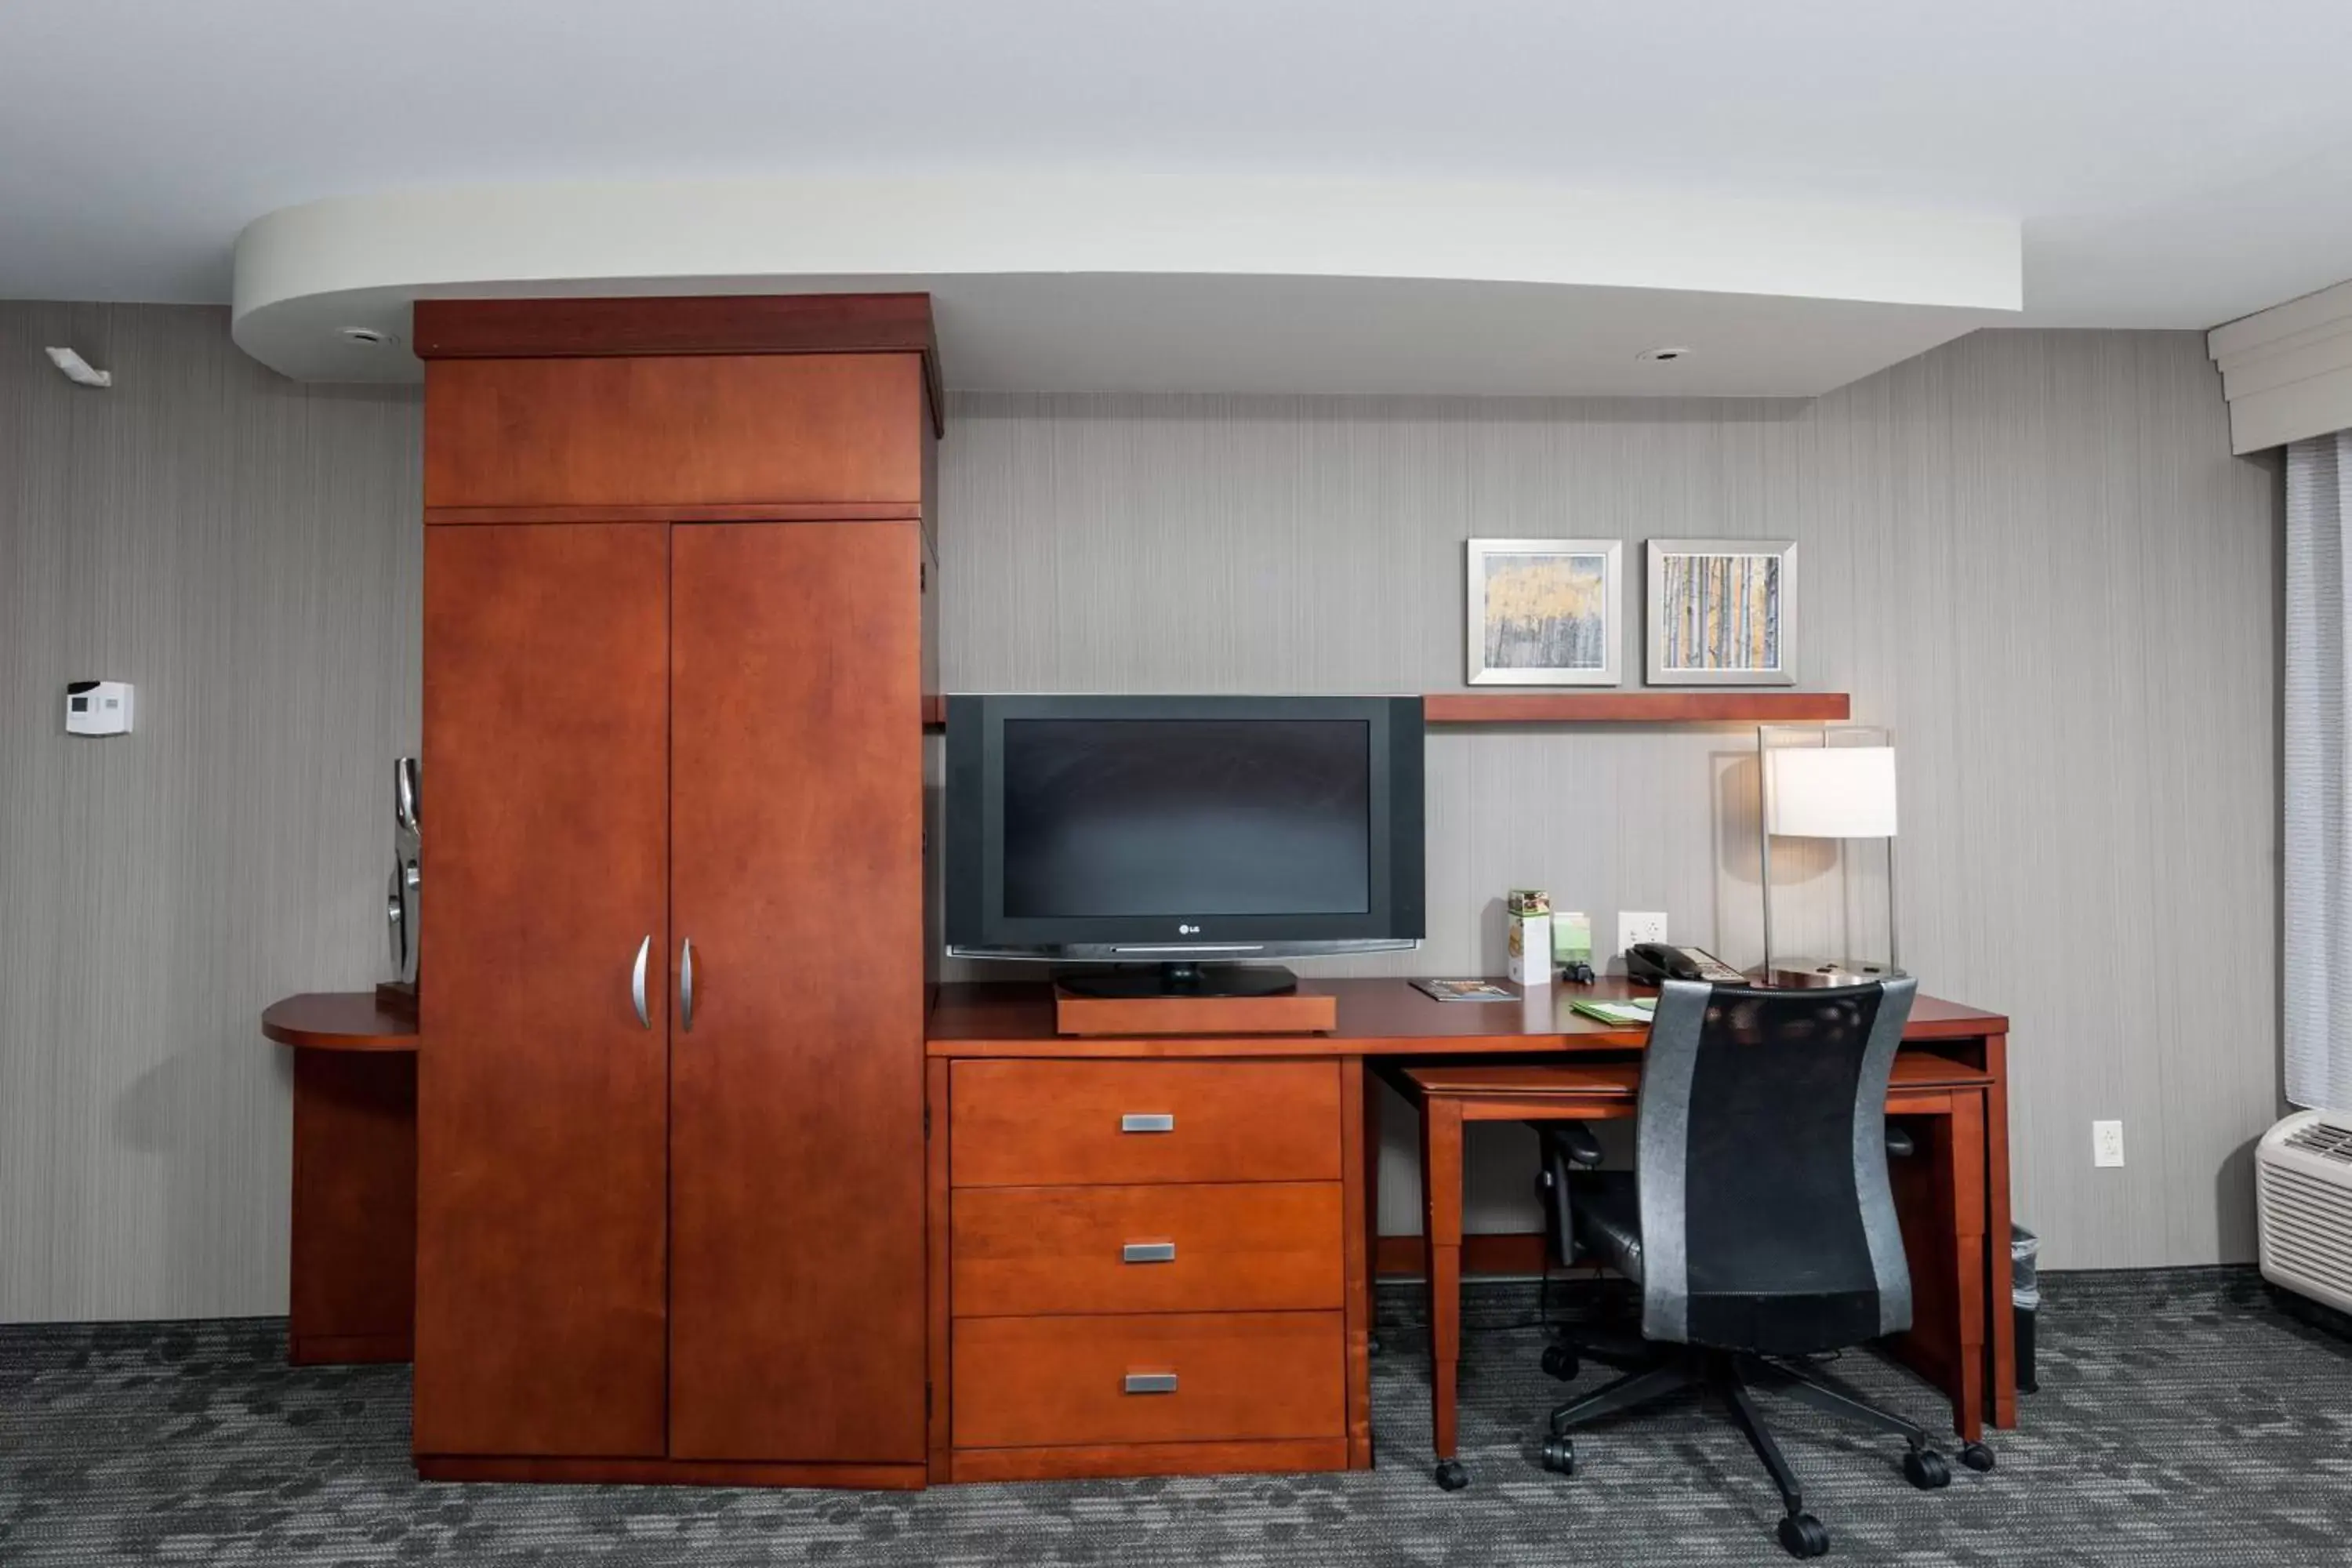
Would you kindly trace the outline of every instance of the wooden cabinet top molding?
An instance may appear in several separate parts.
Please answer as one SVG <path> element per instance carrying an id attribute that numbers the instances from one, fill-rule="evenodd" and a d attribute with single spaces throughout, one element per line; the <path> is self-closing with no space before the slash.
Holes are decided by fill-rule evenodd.
<path id="1" fill-rule="evenodd" d="M 426 300 L 416 302 L 412 331 L 415 352 L 425 360 L 778 354 L 910 353 L 920 355 L 933 435 L 944 436 L 944 392 L 929 295 L 920 293 L 553 299 Z"/>
<path id="2" fill-rule="evenodd" d="M 478 521 L 482 511 L 523 521 L 521 509 L 557 518 L 670 517 L 718 508 L 740 515 L 858 519 L 885 505 L 896 518 L 921 514 L 934 437 L 925 416 L 921 360 L 912 353 L 702 353 L 454 358 L 426 365 L 424 498 L 429 521 Z"/>

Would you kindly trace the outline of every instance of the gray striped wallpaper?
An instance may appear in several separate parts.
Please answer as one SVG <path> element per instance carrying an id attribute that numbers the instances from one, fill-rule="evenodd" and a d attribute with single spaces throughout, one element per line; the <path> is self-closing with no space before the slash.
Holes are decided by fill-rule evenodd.
<path id="1" fill-rule="evenodd" d="M 2011 1014 L 2016 1201 L 2057 1268 L 2196 1263 L 2252 1257 L 2250 1143 L 2276 1112 L 2276 475 L 2231 453 L 2220 382 L 2196 333 L 1981 331 L 1813 403 L 965 396 L 942 454 L 945 678 L 950 689 L 1412 691 L 1463 685 L 1463 540 L 1474 535 L 1622 537 L 1631 564 L 1649 537 L 1790 537 L 1800 541 L 1800 684 L 1853 692 L 1857 720 L 1894 726 L 1900 762 L 1904 956 L 1927 990 Z M 1618 909 L 1668 910 L 1674 933 L 1743 965 L 1759 957 L 1752 730 L 1570 729 L 1439 733 L 1429 744 L 1430 941 L 1417 955 L 1323 966 L 1357 972 L 1500 973 L 1499 897 L 1513 885 L 1542 885 L 1612 942 Z M 1532 1226 L 1528 1139 L 1480 1128 L 1470 1174 L 1474 1228 Z M 1867 910 L 1878 867 L 1783 858 L 1810 910 L 1790 934 L 1815 952 L 1832 943 L 1842 904 Z M 1382 1182 L 1384 1229 L 1419 1229 L 1410 1121 L 1394 1106 Z M 2092 1168 L 2091 1120 L 2124 1120 L 2128 1165 Z M 1637 610 L 1623 630 L 1630 685 L 1642 668 Z"/>
<path id="2" fill-rule="evenodd" d="M 1894 724 L 1903 756 L 1906 953 L 1930 988 L 2014 1014 L 2019 1203 L 2061 1267 L 2202 1262 L 2251 1253 L 2247 1144 L 2275 1110 L 2275 476 L 2229 455 L 2220 388 L 2195 334 L 1980 333 L 1811 405 L 962 396 L 941 455 L 944 676 L 949 689 L 1419 690 L 1461 683 L 1461 540 L 1473 535 L 1792 535 L 1803 544 L 1802 683 L 1853 689 L 1860 718 Z M 0 1317 L 3 1321 L 282 1311 L 288 1150 L 286 1066 L 253 1028 L 259 1007 L 287 991 L 360 985 L 379 975 L 387 760 L 415 739 L 419 428 L 414 392 L 295 386 L 243 358 L 212 309 L 0 304 Z M 1393 970 L 1481 970 L 1500 963 L 1491 903 L 1509 885 L 1540 883 L 1611 930 L 1619 906 L 1668 910 L 1678 937 L 1754 956 L 1751 734 L 1612 729 L 1446 733 L 1431 744 L 1433 941 Z M 63 684 L 87 675 L 138 682 L 140 733 L 102 742 L 62 736 Z M 1527 1223 L 1525 1153 L 1506 1128 L 1476 1152 L 1474 1225 Z M 1798 866 L 1822 921 L 1871 884 L 1827 861 Z M 38 352 L 67 342 L 119 379 L 105 394 L 70 387 Z M 2091 1170 L 2088 1121 L 2125 1118 L 2130 1165 Z M 1414 1229 L 1402 1127 L 1389 1148 L 1390 1229 Z"/>
<path id="3" fill-rule="evenodd" d="M 0 304 L 0 1320 L 96 1319 L 283 1311 L 289 1147 L 288 1063 L 257 1034 L 257 1011 L 281 994 L 370 984 L 383 968 L 379 888 L 389 868 L 389 758 L 415 744 L 418 718 L 419 427 L 414 390 L 303 387 L 257 365 L 228 342 L 226 311 L 201 309 Z M 68 739 L 62 730 L 64 684 L 81 676 L 135 681 L 137 731 L 128 738 Z M 73 387 L 42 356 L 47 344 L 68 344 L 116 376 L 111 391 Z"/>

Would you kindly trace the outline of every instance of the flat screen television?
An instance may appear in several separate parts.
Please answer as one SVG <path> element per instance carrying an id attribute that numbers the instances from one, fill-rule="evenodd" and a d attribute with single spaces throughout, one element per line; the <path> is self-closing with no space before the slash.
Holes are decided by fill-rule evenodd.
<path id="1" fill-rule="evenodd" d="M 947 701 L 945 940 L 955 956 L 1152 965 L 1143 972 L 1074 972 L 1063 983 L 1095 994 L 1267 994 L 1296 985 L 1288 969 L 1244 966 L 1250 959 L 1413 948 L 1424 934 L 1423 718 L 1418 698 L 980 696 Z"/>

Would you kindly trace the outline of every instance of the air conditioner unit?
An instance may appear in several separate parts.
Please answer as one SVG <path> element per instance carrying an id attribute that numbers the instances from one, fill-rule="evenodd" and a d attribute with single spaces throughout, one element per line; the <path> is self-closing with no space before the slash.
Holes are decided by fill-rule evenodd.
<path id="1" fill-rule="evenodd" d="M 2352 1312 L 2352 1113 L 2305 1110 L 2282 1121 L 2263 1137 L 2255 1155 L 2260 1270 L 2269 1282 Z"/>

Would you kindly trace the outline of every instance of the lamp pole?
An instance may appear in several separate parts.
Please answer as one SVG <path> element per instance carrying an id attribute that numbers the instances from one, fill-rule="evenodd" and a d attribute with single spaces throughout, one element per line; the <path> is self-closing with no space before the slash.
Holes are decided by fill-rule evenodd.
<path id="1" fill-rule="evenodd" d="M 1758 726 L 1758 748 L 1759 803 L 1759 823 L 1761 867 L 1762 928 L 1763 953 L 1760 979 L 1767 985 L 1771 984 L 1774 969 L 1772 897 L 1770 770 L 1765 754 L 1768 749 L 1768 735 L 1773 726 Z"/>

